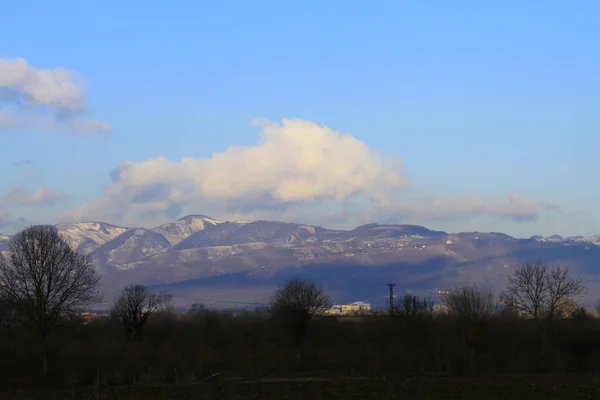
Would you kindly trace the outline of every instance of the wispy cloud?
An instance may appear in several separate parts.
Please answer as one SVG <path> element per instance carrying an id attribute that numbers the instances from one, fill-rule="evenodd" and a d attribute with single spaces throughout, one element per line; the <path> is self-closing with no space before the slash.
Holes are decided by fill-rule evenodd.
<path id="1" fill-rule="evenodd" d="M 92 134 L 110 131 L 110 127 L 107 123 L 97 120 L 86 118 L 87 110 L 85 98 L 85 80 L 75 72 L 64 68 L 46 69 L 32 67 L 25 59 L 19 58 L 12 59 L 0 58 L 0 129 L 14 131 L 22 129 L 55 130 L 61 130 L 82 134 Z"/>
<path id="2" fill-rule="evenodd" d="M 538 206 L 531 200 L 518 192 L 512 192 L 507 194 L 505 198 L 495 197 L 486 198 L 480 195 L 472 194 L 462 196 L 440 197 L 429 196 L 410 199 L 386 199 L 382 202 L 374 201 L 374 217 L 380 217 L 384 216 L 387 221 L 394 222 L 401 220 L 434 221 L 444 221 L 477 217 L 490 216 L 512 220 L 516 222 L 532 221 L 538 219 Z"/>
<path id="3" fill-rule="evenodd" d="M 55 204 L 59 201 L 65 199 L 67 196 L 63 194 L 57 193 L 46 187 L 41 187 L 34 191 L 29 191 L 25 188 L 21 186 L 14 186 L 4 195 L 0 199 L 0 204 L 14 204 L 28 206 L 50 206 Z"/>
<path id="4" fill-rule="evenodd" d="M 268 121 L 258 122 L 262 128 L 261 140 L 255 146 L 245 147 L 233 146 L 208 158 L 185 158 L 179 161 L 171 161 L 161 156 L 141 162 L 124 162 L 110 173 L 112 181 L 97 198 L 61 215 L 62 220 L 98 219 L 116 223 L 147 225 L 176 217 L 189 208 L 222 217 L 279 219 L 323 222 L 322 214 L 314 210 L 328 208 L 330 215 L 336 215 L 343 220 L 347 215 L 373 221 L 382 220 L 423 221 L 490 216 L 517 221 L 535 220 L 538 215 L 538 205 L 522 194 L 509 192 L 505 198 L 486 198 L 472 194 L 455 197 L 435 197 L 415 198 L 408 195 L 409 183 L 403 171 L 400 159 L 382 155 L 351 135 L 341 133 L 309 121 L 292 119 L 279 124 Z"/>
<path id="5" fill-rule="evenodd" d="M 28 159 L 19 159 L 21 160 L 17 160 L 12 163 L 11 162 L 11 166 L 16 167 L 26 167 L 31 166 L 34 164 L 33 161 L 32 161 Z"/>
<path id="6" fill-rule="evenodd" d="M 561 206 L 556 203 L 552 201 L 548 200 L 543 200 L 538 203 L 541 208 L 545 210 L 552 211 L 557 211 L 561 210 Z"/>
<path id="7" fill-rule="evenodd" d="M 35 167 L 35 163 L 28 159 L 21 159 L 15 161 L 10 164 L 10 168 L 11 167 L 17 170 L 24 175 L 24 177 L 30 180 L 36 178 L 37 174 Z"/>
<path id="8" fill-rule="evenodd" d="M 7 225 L 9 221 L 9 217 L 8 213 L 4 212 L 5 211 L 0 210 L 0 229 L 5 228 Z"/>
<path id="9" fill-rule="evenodd" d="M 0 229 L 2 230 L 0 233 L 9 234 L 23 227 L 29 223 L 29 221 L 22 217 L 14 219 L 8 213 L 4 211 L 0 210 Z"/>

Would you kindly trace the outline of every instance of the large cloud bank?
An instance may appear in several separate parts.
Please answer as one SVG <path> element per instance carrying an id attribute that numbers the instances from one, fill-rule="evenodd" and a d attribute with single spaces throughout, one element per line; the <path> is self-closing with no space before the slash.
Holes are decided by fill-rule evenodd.
<path id="1" fill-rule="evenodd" d="M 438 198 L 434 197 L 416 198 L 406 195 L 410 187 L 402 171 L 400 159 L 386 157 L 371 149 L 363 142 L 354 137 L 305 120 L 291 119 L 278 124 L 268 121 L 258 121 L 262 129 L 260 142 L 250 147 L 231 147 L 206 159 L 186 158 L 179 161 L 171 161 L 161 156 L 140 162 L 124 162 L 111 172 L 111 183 L 105 187 L 100 196 L 60 216 L 62 220 L 100 220 L 128 225 L 146 226 L 172 219 L 189 212 L 204 213 L 222 218 L 298 220 L 323 224 L 335 219 L 338 226 L 346 220 L 350 225 L 355 221 L 424 222 L 434 219 L 468 218 L 478 216 L 489 216 L 520 221 L 537 218 L 538 209 L 535 203 L 519 193 L 508 193 L 506 198 L 485 198 L 471 194 L 461 197 Z"/>

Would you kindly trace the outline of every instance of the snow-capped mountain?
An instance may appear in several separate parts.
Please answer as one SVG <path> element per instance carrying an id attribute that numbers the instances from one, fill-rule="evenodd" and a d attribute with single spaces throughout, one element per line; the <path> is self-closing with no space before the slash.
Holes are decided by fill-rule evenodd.
<path id="1" fill-rule="evenodd" d="M 190 215 L 177 220 L 151 229 L 137 228 L 128 229 L 120 235 L 96 248 L 93 253 L 100 261 L 106 264 L 116 266 L 122 269 L 129 269 L 140 263 L 147 261 L 152 257 L 170 248 L 179 244 L 197 232 L 203 231 L 208 228 L 215 226 L 223 222 L 201 215 Z"/>
<path id="2" fill-rule="evenodd" d="M 82 222 L 80 223 L 64 223 L 55 225 L 62 237 L 79 251 L 85 254 L 89 254 L 98 247 L 117 237 L 128 230 L 128 228 L 113 225 L 100 222 Z"/>
<path id="3" fill-rule="evenodd" d="M 99 222 L 65 223 L 56 225 L 61 235 L 79 251 L 83 253 L 88 254 L 126 233 L 120 240 L 125 248 L 138 253 L 138 257 L 144 257 L 155 253 L 157 249 L 164 248 L 177 244 L 192 234 L 220 222 L 209 217 L 198 215 L 190 215 L 178 220 L 150 229 L 122 227 Z M 121 252 L 120 256 L 115 254 L 115 259 L 124 262 L 131 257 Z M 140 244 L 146 243 L 149 239 L 148 248 L 139 248 Z M 114 243 L 107 248 L 114 248 Z"/>
<path id="4" fill-rule="evenodd" d="M 563 237 L 559 235 L 544 236 L 536 235 L 529 238 L 538 242 L 560 243 L 564 243 L 568 244 L 573 242 L 582 243 L 587 243 L 595 245 L 600 245 L 600 235 L 590 236 L 592 237 L 576 236 Z"/>
<path id="5" fill-rule="evenodd" d="M 310 278 L 339 287 L 340 293 L 351 293 L 350 287 L 380 285 L 388 281 L 401 282 L 405 285 L 438 287 L 464 281 L 505 283 L 507 271 L 521 261 L 538 259 L 570 266 L 586 274 L 596 274 L 596 264 L 600 256 L 600 236 L 563 238 L 556 236 L 521 239 L 500 233 L 466 232 L 452 233 L 430 230 L 423 226 L 367 224 L 351 230 L 331 230 L 316 226 L 270 221 L 219 221 L 203 215 L 191 215 L 151 229 L 121 227 L 99 222 L 57 224 L 60 234 L 80 251 L 91 255 L 96 261 L 110 290 L 128 283 L 140 283 L 150 285 L 171 285 L 177 282 L 189 282 L 188 289 L 207 281 L 204 291 L 227 284 L 236 290 L 251 287 L 259 288 L 273 277 L 278 279 L 293 274 L 307 274 Z M 9 237 L 0 235 L 0 251 L 6 249 Z"/>
<path id="6" fill-rule="evenodd" d="M 594 244 L 598 246 L 600 246 L 600 235 L 596 235 L 591 237 L 587 239 L 587 241 Z"/>
<path id="7" fill-rule="evenodd" d="M 200 231 L 204 230 L 208 227 L 214 226 L 224 222 L 222 221 L 218 221 L 206 216 L 200 215 L 190 215 L 174 221 L 157 227 L 151 230 L 162 235 L 167 240 L 170 245 L 176 245 L 194 233 Z"/>

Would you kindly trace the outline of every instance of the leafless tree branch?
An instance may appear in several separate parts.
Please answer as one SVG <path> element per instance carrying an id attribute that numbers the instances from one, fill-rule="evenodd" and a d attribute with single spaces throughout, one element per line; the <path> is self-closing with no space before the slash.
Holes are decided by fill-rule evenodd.
<path id="1" fill-rule="evenodd" d="M 321 315 L 332 306 L 332 301 L 329 295 L 327 295 L 319 285 L 313 282 L 301 280 L 297 278 L 292 278 L 280 289 L 276 291 L 271 300 L 270 305 L 272 312 L 277 313 L 296 311 L 302 310 L 311 316 Z"/>
<path id="2" fill-rule="evenodd" d="M 450 313 L 459 317 L 467 318 L 471 320 L 478 320 L 489 317 L 495 312 L 495 301 L 494 296 L 489 290 L 479 289 L 474 286 L 465 286 L 452 289 L 442 297 L 442 301 L 447 306 Z"/>
<path id="3" fill-rule="evenodd" d="M 100 302 L 102 297 L 98 291 L 99 276 L 90 257 L 78 253 L 65 241 L 61 238 L 55 227 L 38 225 L 29 227 L 13 236 L 10 241 L 8 254 L 4 256 L 0 255 L 0 299 L 9 307 L 16 311 L 20 320 L 31 323 L 43 338 L 56 326 L 59 317 L 77 312 L 81 307 Z"/>
<path id="4" fill-rule="evenodd" d="M 506 305 L 537 321 L 553 319 L 561 314 L 561 310 L 571 298 L 582 295 L 585 291 L 582 281 L 578 279 L 574 279 L 569 276 L 569 268 L 556 266 L 550 267 L 547 263 L 538 260 L 534 263 L 523 262 L 512 275 L 506 288 L 501 294 L 501 298 Z"/>
<path id="5" fill-rule="evenodd" d="M 172 296 L 164 292 L 159 294 L 151 291 L 144 285 L 129 285 L 124 288 L 119 296 L 113 304 L 112 311 L 122 322 L 126 331 L 128 338 L 133 337 L 135 341 L 141 341 L 143 327 L 150 316 L 157 311 L 162 308 L 170 305 Z"/>
<path id="6" fill-rule="evenodd" d="M 43 351 L 43 372 L 46 377 L 49 369 L 49 350 L 47 339 L 52 330 L 59 326 L 60 319 L 76 312 L 84 306 L 100 302 L 102 297 L 98 290 L 100 278 L 90 257 L 76 252 L 59 234 L 55 226 L 37 225 L 26 228 L 11 238 L 7 256 L 0 255 L 0 301 L 10 309 L 14 320 L 28 326 L 32 327 L 39 337 Z"/>
<path id="7" fill-rule="evenodd" d="M 431 316 L 433 312 L 433 305 L 429 299 L 420 299 L 415 296 L 409 294 L 405 294 L 402 298 L 397 301 L 394 308 L 394 312 L 396 316 L 401 317 L 420 317 Z"/>
<path id="8" fill-rule="evenodd" d="M 281 318 L 290 322 L 296 338 L 296 343 L 297 349 L 301 347 L 305 338 L 310 320 L 315 316 L 322 315 L 328 309 L 332 307 L 332 299 L 318 284 L 296 278 L 292 278 L 286 282 L 284 286 L 275 292 L 270 302 L 270 310 L 275 317 Z"/>

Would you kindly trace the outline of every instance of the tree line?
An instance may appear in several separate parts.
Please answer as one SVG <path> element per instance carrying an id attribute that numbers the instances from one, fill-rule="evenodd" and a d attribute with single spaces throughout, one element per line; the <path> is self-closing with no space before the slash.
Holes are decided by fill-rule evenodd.
<path id="1" fill-rule="evenodd" d="M 337 374 L 397 372 L 463 374 L 556 371 L 584 371 L 600 368 L 600 324 L 587 311 L 576 306 L 576 301 L 585 291 L 582 281 L 570 276 L 569 269 L 540 262 L 523 262 L 509 278 L 506 287 L 497 298 L 489 290 L 470 285 L 451 289 L 442 296 L 443 313 L 434 313 L 433 302 L 409 294 L 396 301 L 389 315 L 365 315 L 348 323 L 325 312 L 332 307 L 332 298 L 315 282 L 292 278 L 274 293 L 266 309 L 249 311 L 235 318 L 229 311 L 220 312 L 197 307 L 184 314 L 173 308 L 171 295 L 153 292 L 143 285 L 127 285 L 112 304 L 110 318 L 83 324 L 78 315 L 81 308 L 103 301 L 99 289 L 100 277 L 91 258 L 74 250 L 52 226 L 37 225 L 26 228 L 12 237 L 6 255 L 0 255 L 0 317 L 3 328 L 0 334 L 0 346 L 4 356 L 0 364 L 0 373 L 9 376 L 33 376 L 40 382 L 65 382 L 69 376 L 81 383 L 98 378 L 101 370 L 104 382 L 137 383 L 144 375 L 176 383 L 224 371 L 238 375 L 277 374 L 319 370 Z"/>

